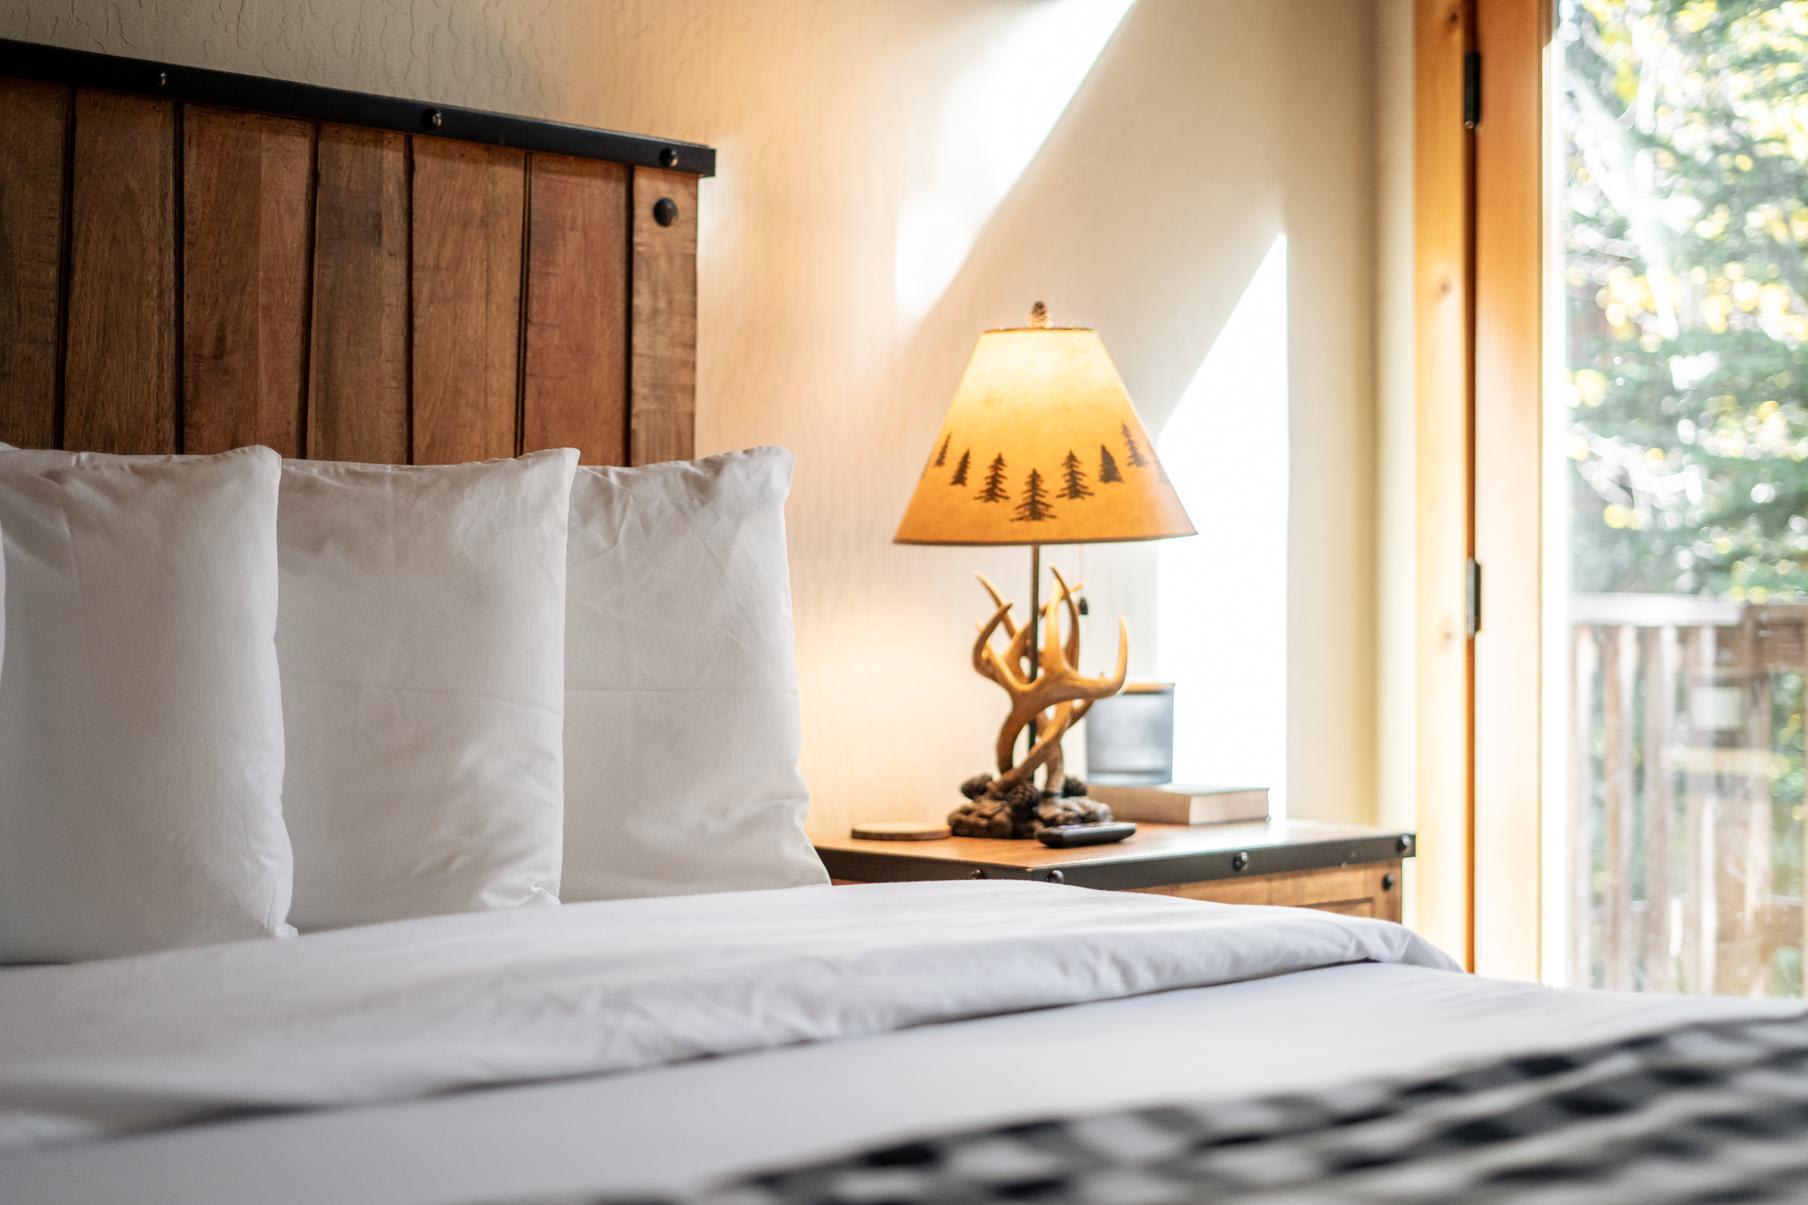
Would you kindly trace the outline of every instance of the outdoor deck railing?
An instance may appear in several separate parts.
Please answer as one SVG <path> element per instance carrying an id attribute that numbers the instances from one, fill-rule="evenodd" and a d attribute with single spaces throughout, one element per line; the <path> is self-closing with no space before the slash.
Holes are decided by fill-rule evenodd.
<path id="1" fill-rule="evenodd" d="M 1567 825 L 1570 983 L 1610 988 L 1754 995 L 1801 992 L 1804 938 L 1803 865 L 1802 681 L 1808 666 L 1808 604 L 1749 604 L 1686 596 L 1578 595 L 1569 600 L 1570 712 Z"/>

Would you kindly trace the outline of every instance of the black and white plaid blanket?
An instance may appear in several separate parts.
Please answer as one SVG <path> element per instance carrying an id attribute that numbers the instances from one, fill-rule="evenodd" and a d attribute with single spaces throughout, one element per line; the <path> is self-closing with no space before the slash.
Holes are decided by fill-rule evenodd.
<path id="1" fill-rule="evenodd" d="M 773 1171 L 701 1195 L 706 1205 L 863 1205 L 1016 1201 L 1110 1205 L 1165 1205 L 1172 1202 L 1457 1202 L 1532 1201 L 1658 1205 L 1685 1202 L 1808 1201 L 1808 1017 L 1699 1024 L 1574 1051 L 1520 1056 L 1431 1078 L 1357 1084 L 1250 1100 L 1167 1106 L 1044 1121 L 926 1139 L 811 1166 Z"/>

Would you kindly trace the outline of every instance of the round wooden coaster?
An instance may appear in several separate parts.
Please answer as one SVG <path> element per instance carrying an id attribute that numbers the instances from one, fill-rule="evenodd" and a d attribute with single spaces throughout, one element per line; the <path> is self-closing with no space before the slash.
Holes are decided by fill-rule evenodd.
<path id="1" fill-rule="evenodd" d="M 886 821 L 853 826 L 851 836 L 857 839 L 896 841 L 917 841 L 942 839 L 950 836 L 952 830 L 945 824 L 929 822 Z"/>

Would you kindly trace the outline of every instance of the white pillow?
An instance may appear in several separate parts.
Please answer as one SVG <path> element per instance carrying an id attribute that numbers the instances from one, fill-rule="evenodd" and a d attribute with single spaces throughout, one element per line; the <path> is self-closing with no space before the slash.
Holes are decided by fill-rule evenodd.
<path id="1" fill-rule="evenodd" d="M 665 463 L 634 469 L 581 467 L 572 488 L 566 647 L 566 806 L 563 899 L 578 900 L 792 886 L 828 881 L 802 827 L 809 797 L 796 767 L 801 744 L 783 511 L 792 475 L 792 455 L 780 448 L 759 448 L 686 463 Z"/>
<path id="2" fill-rule="evenodd" d="M 0 450 L 0 527 L 4 533 L 6 658 L 0 684 L 0 961 L 64 961 L 287 933 L 292 862 L 280 804 L 285 755 L 274 635 L 277 613 L 276 515 L 281 461 L 268 449 L 250 448 L 186 459 Z"/>
<path id="3" fill-rule="evenodd" d="M 513 459 L 425 468 L 291 460 L 283 465 L 280 515 L 281 607 L 277 633 L 288 749 L 285 809 L 297 857 L 293 923 L 305 930 L 557 900 L 561 856 L 563 671 L 567 504 L 577 452 L 561 448 Z"/>

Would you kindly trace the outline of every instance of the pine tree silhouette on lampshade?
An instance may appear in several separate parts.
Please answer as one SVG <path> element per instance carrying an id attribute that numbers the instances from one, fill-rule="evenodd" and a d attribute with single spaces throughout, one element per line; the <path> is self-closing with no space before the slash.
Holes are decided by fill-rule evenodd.
<path id="1" fill-rule="evenodd" d="M 1093 491 L 1086 483 L 1084 471 L 1076 454 L 1071 449 L 1063 462 L 1063 471 L 1064 483 L 1059 495 L 1064 499 L 1075 500 L 1091 497 Z"/>
<path id="2" fill-rule="evenodd" d="M 975 497 L 980 502 L 992 503 L 1004 501 L 1007 497 L 1005 474 L 1006 463 L 1003 455 L 999 453 L 994 459 L 988 471 L 983 488 Z"/>
<path id="3" fill-rule="evenodd" d="M 1117 467 L 1116 462 L 1107 447 L 1100 445 L 1100 466 L 1098 479 L 1101 484 L 1119 483 L 1123 480 Z"/>

